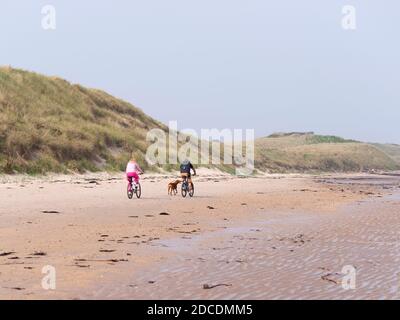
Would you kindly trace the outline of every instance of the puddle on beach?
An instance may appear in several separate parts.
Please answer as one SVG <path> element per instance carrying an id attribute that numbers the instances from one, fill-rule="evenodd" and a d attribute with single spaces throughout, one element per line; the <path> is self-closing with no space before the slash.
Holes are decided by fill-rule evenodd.
<path id="1" fill-rule="evenodd" d="M 274 219 L 269 212 L 260 213 L 260 219 L 250 221 L 244 226 L 220 226 L 220 229 L 200 234 L 194 234 L 189 237 L 180 237 L 162 240 L 153 241 L 153 245 L 158 246 L 165 250 L 172 250 L 176 252 L 181 252 L 190 251 L 203 242 L 217 238 L 232 237 L 232 235 L 253 235 L 263 230 L 264 234 L 270 232 L 272 236 L 277 224 L 283 223 L 285 224 L 295 223 L 299 224 L 304 223 L 304 224 L 309 223 L 315 218 L 308 216 L 299 214 L 295 214 L 292 212 L 289 214 L 282 214 L 282 216 Z"/>
<path id="2" fill-rule="evenodd" d="M 400 174 L 394 174 L 390 175 L 386 174 L 384 175 L 373 175 L 354 177 L 338 177 L 330 178 L 318 179 L 316 180 L 323 183 L 334 184 L 350 185 L 371 186 L 394 187 L 400 187 Z"/>

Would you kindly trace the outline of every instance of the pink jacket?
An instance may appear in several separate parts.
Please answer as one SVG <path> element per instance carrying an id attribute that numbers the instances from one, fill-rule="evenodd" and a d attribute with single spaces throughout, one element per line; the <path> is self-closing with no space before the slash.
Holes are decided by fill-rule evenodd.
<path id="1" fill-rule="evenodd" d="M 126 168 L 126 173 L 142 173 L 142 170 L 136 162 L 133 162 L 129 161 Z"/>

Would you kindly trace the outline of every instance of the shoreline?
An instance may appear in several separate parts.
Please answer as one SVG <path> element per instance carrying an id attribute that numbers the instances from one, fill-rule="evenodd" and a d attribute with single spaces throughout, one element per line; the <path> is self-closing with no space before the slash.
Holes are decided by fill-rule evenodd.
<path id="1" fill-rule="evenodd" d="M 99 172 L 71 173 L 67 174 L 55 173 L 50 172 L 46 174 L 42 174 L 34 175 L 17 173 L 15 174 L 8 174 L 0 173 L 0 184 L 4 184 L 24 182 L 70 182 L 82 180 L 88 180 L 92 179 L 97 180 L 120 179 L 124 179 L 125 175 L 125 171 L 117 172 L 97 171 Z M 233 174 L 216 169 L 210 169 L 201 167 L 197 169 L 201 178 L 201 175 L 208 177 L 211 176 L 220 176 L 245 179 L 248 178 L 263 178 L 286 177 L 348 177 L 353 178 L 357 176 L 364 177 L 377 177 L 381 176 L 398 177 L 400 176 L 400 171 L 386 171 L 366 172 L 362 171 L 346 172 L 283 172 L 279 173 L 257 172 L 254 175 L 239 177 Z M 143 175 L 144 179 L 165 178 L 173 178 L 180 175 L 178 171 L 167 171 L 163 172 L 147 172 Z"/>

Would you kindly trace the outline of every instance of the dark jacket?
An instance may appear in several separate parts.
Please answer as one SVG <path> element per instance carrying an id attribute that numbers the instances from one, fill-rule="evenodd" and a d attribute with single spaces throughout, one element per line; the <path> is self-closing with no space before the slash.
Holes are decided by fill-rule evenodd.
<path id="1" fill-rule="evenodd" d="M 186 173 L 190 175 L 191 174 L 191 170 L 193 170 L 194 174 L 196 174 L 196 171 L 191 162 L 187 162 L 189 163 L 181 164 L 180 168 L 180 172 L 182 173 Z"/>

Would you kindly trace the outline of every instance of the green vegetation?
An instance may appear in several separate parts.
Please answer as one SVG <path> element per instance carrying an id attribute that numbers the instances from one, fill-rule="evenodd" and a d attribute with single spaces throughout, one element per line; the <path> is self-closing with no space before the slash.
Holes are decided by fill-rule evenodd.
<path id="1" fill-rule="evenodd" d="M 327 135 L 311 135 L 306 138 L 308 144 L 328 143 L 346 143 L 357 142 L 357 141 L 345 139 L 340 137 Z"/>
<path id="2" fill-rule="evenodd" d="M 138 159 L 143 159 L 147 147 L 146 134 L 149 129 L 155 128 L 166 129 L 162 124 L 145 115 L 142 111 L 128 103 L 113 97 L 104 92 L 97 90 L 87 89 L 78 85 L 72 85 L 63 79 L 46 77 L 38 74 L 10 68 L 0 68 L 0 172 L 7 173 L 24 172 L 32 174 L 50 172 L 76 172 L 104 170 L 123 170 L 131 153 L 136 152 Z"/>
<path id="3" fill-rule="evenodd" d="M 47 77 L 35 73 L 4 67 L 0 71 L 0 173 L 21 173 L 38 174 L 50 172 L 66 173 L 92 171 L 123 171 L 132 152 L 144 168 L 158 171 L 159 167 L 147 167 L 145 159 L 145 153 L 149 144 L 146 140 L 147 131 L 156 128 L 165 131 L 169 128 L 148 116 L 139 109 L 100 90 L 88 89 L 54 77 Z M 274 134 L 268 137 L 256 140 L 256 169 L 272 172 L 337 171 L 356 171 L 373 169 L 392 170 L 399 169 L 400 157 L 400 145 L 367 144 L 332 136 L 315 135 L 311 132 L 305 133 L 294 132 Z M 230 173 L 234 173 L 234 165 L 207 165 L 208 168 L 216 168 Z M 177 165 L 166 165 L 161 168 L 167 170 L 177 170 Z"/>
<path id="4" fill-rule="evenodd" d="M 400 148 L 394 149 L 390 147 L 391 155 L 387 149 L 385 153 L 382 148 L 390 148 L 386 145 L 381 145 L 378 147 L 375 145 L 348 140 L 334 136 L 326 136 L 316 135 L 310 133 L 303 133 L 275 134 L 268 137 L 256 140 L 256 167 L 262 171 L 277 172 L 337 172 L 374 170 L 398 170 L 400 167 Z M 396 153 L 398 157 L 393 157 Z"/>
<path id="5" fill-rule="evenodd" d="M 146 141 L 147 132 L 152 129 L 159 129 L 167 133 L 168 128 L 163 124 L 153 119 L 131 104 L 111 96 L 103 91 L 85 88 L 54 77 L 48 77 L 34 73 L 2 66 L 0 70 L 0 173 L 17 173 L 40 174 L 49 172 L 66 173 L 92 171 L 123 171 L 132 152 L 144 170 L 158 171 L 162 169 L 168 171 L 178 169 L 178 165 L 148 166 L 145 160 L 145 154 L 150 142 Z M 230 172 L 234 169 L 232 165 L 219 165 L 219 169 Z"/>
<path id="6" fill-rule="evenodd" d="M 400 145 L 396 144 L 373 144 L 376 148 L 380 150 L 386 154 L 397 162 L 400 163 Z"/>

